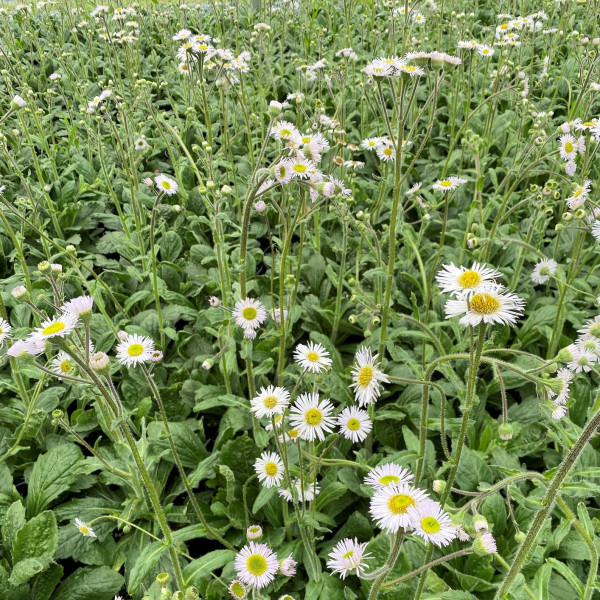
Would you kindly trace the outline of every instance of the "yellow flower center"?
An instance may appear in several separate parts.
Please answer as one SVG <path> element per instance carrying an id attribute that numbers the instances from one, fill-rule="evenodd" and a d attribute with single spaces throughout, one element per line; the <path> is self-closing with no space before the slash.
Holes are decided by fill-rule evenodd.
<path id="1" fill-rule="evenodd" d="M 259 576 L 266 572 L 267 568 L 267 561 L 262 555 L 254 554 L 247 558 L 247 568 L 249 572 L 256 576 Z"/>
<path id="2" fill-rule="evenodd" d="M 574 149 L 573 145 L 571 142 L 567 141 L 565 144 L 564 148 L 567 153 L 572 153 Z"/>
<path id="3" fill-rule="evenodd" d="M 276 463 L 272 462 L 268 462 L 265 466 L 265 471 L 267 475 L 272 477 L 273 476 L 278 472 L 278 467 Z"/>
<path id="4" fill-rule="evenodd" d="M 81 533 L 85 535 L 88 535 L 89 533 L 89 529 L 88 527 L 84 525 L 80 525 L 78 528 Z"/>
<path id="5" fill-rule="evenodd" d="M 301 138 L 301 140 L 304 144 L 308 144 L 309 143 L 311 139 L 310 136 L 305 136 Z"/>
<path id="6" fill-rule="evenodd" d="M 287 137 L 291 135 L 291 131 L 288 129 L 282 129 L 281 132 L 281 136 L 283 137 Z"/>
<path id="7" fill-rule="evenodd" d="M 376 146 L 376 142 L 374 141 L 369 141 L 368 144 L 369 146 L 374 147 Z"/>
<path id="8" fill-rule="evenodd" d="M 263 400 L 263 404 L 265 408 L 270 409 L 272 409 L 276 407 L 278 402 L 276 397 L 274 396 L 269 396 Z"/>
<path id="9" fill-rule="evenodd" d="M 470 306 L 470 310 L 475 313 L 481 315 L 486 315 L 495 313 L 499 310 L 501 305 L 498 299 L 486 293 L 481 294 L 477 294 L 471 299 Z"/>
<path id="10" fill-rule="evenodd" d="M 231 591 L 235 597 L 242 598 L 243 598 L 245 594 L 245 590 L 243 586 L 238 582 L 234 582 L 231 587 Z"/>
<path id="11" fill-rule="evenodd" d="M 380 478 L 379 482 L 383 485 L 388 485 L 392 483 L 396 483 L 399 481 L 399 477 L 394 475 L 389 474 L 384 476 Z"/>
<path id="12" fill-rule="evenodd" d="M 0 328 L 0 335 L 2 335 L 3 331 L 1 327 Z"/>
<path id="13" fill-rule="evenodd" d="M 300 173 L 304 173 L 308 170 L 307 169 L 306 165 L 302 164 L 296 164 L 293 166 L 293 170 L 296 172 Z"/>
<path id="14" fill-rule="evenodd" d="M 279 168 L 279 174 L 280 178 L 281 178 L 285 177 L 286 173 L 286 167 L 282 165 Z"/>
<path id="15" fill-rule="evenodd" d="M 208 50 L 208 46 L 203 44 L 203 45 L 198 46 L 198 48 L 200 51 L 204 51 Z"/>
<path id="16" fill-rule="evenodd" d="M 58 333 L 64 329 L 65 329 L 65 324 L 62 322 L 58 321 L 54 323 L 53 323 L 47 327 L 42 330 L 42 335 L 50 336 Z"/>
<path id="17" fill-rule="evenodd" d="M 137 344 L 137 343 L 129 346 L 127 350 L 129 356 L 135 357 L 139 356 L 143 353 L 144 349 L 143 345 L 141 344 Z"/>
<path id="18" fill-rule="evenodd" d="M 421 525 L 423 529 L 426 533 L 433 534 L 439 532 L 441 527 L 439 521 L 433 517 L 426 517 L 421 520 Z"/>
<path id="19" fill-rule="evenodd" d="M 481 283 L 482 279 L 480 274 L 475 271 L 471 270 L 467 270 L 461 274 L 458 278 L 458 284 L 464 289 L 469 289 L 473 288 L 477 286 Z"/>
<path id="20" fill-rule="evenodd" d="M 388 503 L 388 507 L 393 514 L 405 514 L 409 506 L 414 506 L 415 504 L 414 500 L 410 496 L 403 494 L 396 494 L 389 499 Z"/>
<path id="21" fill-rule="evenodd" d="M 592 127 L 595 123 L 591 121 L 589 121 L 582 124 L 587 127 Z"/>
<path id="22" fill-rule="evenodd" d="M 440 182 L 440 186 L 445 187 L 450 187 L 452 186 L 452 182 L 448 180 L 444 180 Z"/>
<path id="23" fill-rule="evenodd" d="M 350 550 L 342 556 L 343 559 L 347 559 L 352 557 L 354 553 L 354 551 L 352 550 Z"/>
<path id="24" fill-rule="evenodd" d="M 65 373 L 69 372 L 72 368 L 70 364 L 67 360 L 63 360 L 60 364 L 60 370 Z"/>
<path id="25" fill-rule="evenodd" d="M 166 181 L 162 181 L 162 184 L 163 188 L 167 189 L 171 189 L 171 185 L 170 182 Z"/>
<path id="26" fill-rule="evenodd" d="M 305 421 L 308 425 L 313 426 L 317 426 L 322 422 L 323 418 L 323 414 L 319 409 L 315 408 L 311 408 L 306 412 L 305 417 Z"/>
<path id="27" fill-rule="evenodd" d="M 391 147 L 384 147 L 383 151 L 382 151 L 384 155 L 389 156 L 391 156 L 393 153 L 393 151 Z"/>
<path id="28" fill-rule="evenodd" d="M 298 432 L 296 429 L 292 429 L 288 431 L 288 434 L 287 434 L 290 439 L 294 439 L 298 436 Z"/>
<path id="29" fill-rule="evenodd" d="M 357 431 L 360 427 L 360 422 L 359 420 L 355 418 L 351 418 L 347 423 L 347 428 L 351 430 L 352 431 Z"/>
<path id="30" fill-rule="evenodd" d="M 364 365 L 360 370 L 357 377 L 357 382 L 360 387 L 364 387 L 368 386 L 371 382 L 374 376 L 374 369 L 368 365 Z"/>
<path id="31" fill-rule="evenodd" d="M 573 197 L 577 198 L 578 197 L 583 193 L 584 189 L 584 188 L 580 186 L 580 187 L 577 188 L 573 194 Z"/>
<path id="32" fill-rule="evenodd" d="M 257 311 L 254 307 L 250 306 L 245 308 L 242 312 L 242 316 L 247 320 L 253 320 L 257 315 Z"/>
<path id="33" fill-rule="evenodd" d="M 319 360 L 319 354 L 313 351 L 309 351 L 306 355 L 306 359 L 311 362 L 318 362 Z"/>

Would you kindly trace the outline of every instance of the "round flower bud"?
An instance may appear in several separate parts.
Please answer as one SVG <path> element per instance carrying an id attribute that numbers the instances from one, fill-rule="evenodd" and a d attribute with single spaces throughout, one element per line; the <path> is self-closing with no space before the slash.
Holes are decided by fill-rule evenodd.
<path id="1" fill-rule="evenodd" d="M 231 193 L 232 192 L 232 188 L 230 186 L 226 185 L 225 185 L 221 187 L 221 192 L 223 195 L 227 195 Z"/>
<path id="2" fill-rule="evenodd" d="M 214 364 L 213 360 L 212 359 L 208 359 L 202 362 L 202 368 L 207 371 L 209 371 L 212 367 Z"/>
<path id="3" fill-rule="evenodd" d="M 59 409 L 57 409 L 52 411 L 52 418 L 55 419 L 61 419 L 63 416 L 63 411 Z"/>
<path id="4" fill-rule="evenodd" d="M 473 520 L 473 526 L 476 532 L 480 533 L 489 531 L 489 527 L 487 519 L 481 514 L 477 514 Z"/>
<path id="5" fill-rule="evenodd" d="M 22 286 L 17 286 L 11 290 L 11 294 L 14 299 L 18 301 L 23 301 L 27 300 L 29 295 L 27 290 L 24 286 L 20 285 Z"/>
<path id="6" fill-rule="evenodd" d="M 163 360 L 163 355 L 162 351 L 157 350 L 153 351 L 149 360 L 153 363 L 159 363 Z"/>
<path id="7" fill-rule="evenodd" d="M 184 599 L 189 600 L 195 600 L 200 597 L 199 596 L 199 592 L 197 588 L 193 586 L 189 586 L 185 591 Z"/>
<path id="8" fill-rule="evenodd" d="M 178 590 L 174 592 L 172 596 L 172 600 L 184 600 L 184 593 L 180 590 Z"/>
<path id="9" fill-rule="evenodd" d="M 275 118 L 279 116 L 281 113 L 283 109 L 283 105 L 279 102 L 272 100 L 269 105 L 268 109 L 268 113 L 271 118 Z"/>
<path id="10" fill-rule="evenodd" d="M 518 531 L 514 536 L 515 541 L 520 544 L 524 541 L 526 537 L 526 533 L 522 531 Z"/>
<path id="11" fill-rule="evenodd" d="M 437 493 L 443 493 L 445 490 L 447 486 L 447 482 L 444 480 L 434 480 L 432 484 L 432 489 Z"/>
<path id="12" fill-rule="evenodd" d="M 473 548 L 474 552 L 480 556 L 482 556 L 496 553 L 497 549 L 495 540 L 491 533 L 484 533 L 483 535 L 475 539 L 473 543 Z"/>
<path id="13" fill-rule="evenodd" d="M 501 440 L 505 440 L 506 441 L 512 439 L 513 435 L 513 430 L 512 426 L 508 423 L 501 423 L 498 429 L 498 434 Z"/>
<path id="14" fill-rule="evenodd" d="M 218 307 L 220 304 L 220 300 L 219 298 L 215 296 L 211 296 L 209 299 L 209 303 L 211 307 Z"/>
<path id="15" fill-rule="evenodd" d="M 262 528 L 258 525 L 251 525 L 251 526 L 247 528 L 246 535 L 248 540 L 256 540 L 261 538 L 263 534 Z"/>
<path id="16" fill-rule="evenodd" d="M 214 181 L 210 180 L 206 181 L 206 187 L 211 190 L 215 188 L 215 184 Z"/>
<path id="17" fill-rule="evenodd" d="M 267 207 L 266 203 L 262 200 L 258 200 L 254 205 L 255 210 L 259 213 L 261 213 L 265 211 Z"/>
<path id="18" fill-rule="evenodd" d="M 159 573 L 156 577 L 156 582 L 162 587 L 163 587 L 168 584 L 170 580 L 170 576 L 168 573 L 164 572 L 163 573 Z"/>
<path id="19" fill-rule="evenodd" d="M 119 330 L 121 331 L 118 331 L 117 335 L 119 339 L 119 340 L 124 341 L 127 339 L 129 334 L 123 330 Z"/>
<path id="20" fill-rule="evenodd" d="M 562 216 L 562 220 L 566 222 L 569 222 L 573 220 L 573 214 L 570 212 L 564 212 Z"/>
<path id="21" fill-rule="evenodd" d="M 98 372 L 102 372 L 107 371 L 110 365 L 110 360 L 107 354 L 103 352 L 97 352 L 90 357 L 90 366 L 94 371 Z"/>
<path id="22" fill-rule="evenodd" d="M 45 274 L 50 272 L 51 270 L 51 266 L 49 262 L 47 261 L 43 261 L 39 263 L 38 263 L 37 267 L 40 272 L 40 273 Z"/>
<path id="23" fill-rule="evenodd" d="M 131 532 L 131 526 L 127 525 L 126 524 L 123 528 L 123 533 L 127 534 Z"/>

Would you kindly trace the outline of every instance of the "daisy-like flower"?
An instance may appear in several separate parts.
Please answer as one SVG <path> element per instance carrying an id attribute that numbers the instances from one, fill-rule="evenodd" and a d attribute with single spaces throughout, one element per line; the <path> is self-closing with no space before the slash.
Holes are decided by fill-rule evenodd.
<path id="1" fill-rule="evenodd" d="M 290 394 L 284 387 L 275 387 L 271 385 L 266 388 L 262 388 L 257 396 L 251 400 L 251 411 L 259 418 L 270 417 L 276 414 L 281 414 L 289 404 L 290 400 Z"/>
<path id="2" fill-rule="evenodd" d="M 276 554 L 265 544 L 250 542 L 248 545 L 244 546 L 235 558 L 234 565 L 238 576 L 241 581 L 252 587 L 259 589 L 267 586 L 274 578 L 279 566 Z"/>
<path id="3" fill-rule="evenodd" d="M 153 352 L 155 351 L 154 341 L 148 337 L 137 334 L 132 334 L 118 344 L 116 349 L 117 359 L 119 363 L 128 367 L 135 367 L 139 364 L 142 364 L 151 361 Z"/>
<path id="4" fill-rule="evenodd" d="M 592 350 L 579 346 L 574 345 L 570 348 L 572 356 L 572 360 L 567 363 L 567 368 L 574 373 L 585 372 L 591 371 L 593 364 L 598 362 L 598 356 Z"/>
<path id="5" fill-rule="evenodd" d="M 298 478 L 292 481 L 292 483 L 297 492 L 299 502 L 311 502 L 319 493 L 320 489 L 319 485 L 312 482 L 302 481 Z M 289 502 L 292 502 L 293 498 L 291 491 L 285 488 L 280 488 L 277 493 Z"/>
<path id="6" fill-rule="evenodd" d="M 316 167 L 313 161 L 306 159 L 298 157 L 290 161 L 290 166 L 292 173 L 292 177 L 299 179 L 306 179 L 312 174 L 316 172 Z"/>
<path id="7" fill-rule="evenodd" d="M 144 137 L 140 137 L 136 139 L 134 143 L 134 147 L 136 151 L 141 151 L 145 150 L 148 146 L 148 144 L 145 138 Z"/>
<path id="8" fill-rule="evenodd" d="M 379 138 L 367 138 L 361 142 L 361 146 L 363 149 L 371 151 L 376 149 L 380 144 L 380 142 Z"/>
<path id="9" fill-rule="evenodd" d="M 485 533 L 476 539 L 473 544 L 473 548 L 478 555 L 486 555 L 493 554 L 497 552 L 497 548 L 495 540 L 492 534 L 488 532 L 489 533 Z"/>
<path id="10" fill-rule="evenodd" d="M 320 400 L 317 393 L 312 392 L 300 395 L 290 409 L 290 422 L 293 427 L 298 430 L 298 435 L 302 439 L 313 441 L 317 438 L 322 442 L 325 438 L 325 434 L 332 432 L 335 421 L 331 414 L 333 411 L 333 406 L 328 399 Z"/>
<path id="11" fill-rule="evenodd" d="M 65 352 L 61 351 L 52 361 L 52 371 L 58 375 L 68 375 L 73 372 L 75 368 L 75 364 L 72 358 Z"/>
<path id="12" fill-rule="evenodd" d="M 411 77 L 411 78 L 416 77 L 420 77 L 425 75 L 425 71 L 421 67 L 410 64 L 403 62 L 396 67 L 397 74 L 405 75 Z"/>
<path id="13" fill-rule="evenodd" d="M 574 136 L 570 134 L 562 134 L 559 139 L 560 146 L 559 150 L 561 158 L 567 161 L 572 160 L 577 157 L 578 151 L 578 143 Z"/>
<path id="14" fill-rule="evenodd" d="M 167 195 L 173 195 L 177 193 L 178 188 L 178 184 L 172 179 L 163 175 L 159 175 L 154 179 L 157 189 L 166 194 Z"/>
<path id="15" fill-rule="evenodd" d="M 88 526 L 85 522 L 78 518 L 75 518 L 75 525 L 80 532 L 84 537 L 91 537 L 95 538 L 97 537 L 95 533 L 92 528 Z"/>
<path id="16" fill-rule="evenodd" d="M 286 184 L 290 182 L 292 178 L 293 174 L 291 164 L 289 160 L 286 159 L 281 161 L 273 167 L 273 175 L 276 180 L 281 184 Z"/>
<path id="17" fill-rule="evenodd" d="M 437 180 L 432 186 L 434 190 L 445 192 L 452 191 L 456 190 L 460 185 L 464 184 L 468 180 L 455 176 L 451 176 L 447 178 L 442 180 Z"/>
<path id="18" fill-rule="evenodd" d="M 246 535 L 247 539 L 252 541 L 261 538 L 263 534 L 263 532 L 262 528 L 258 525 L 252 525 L 247 528 Z"/>
<path id="19" fill-rule="evenodd" d="M 69 312 L 65 312 L 60 315 L 51 319 L 46 320 L 42 322 L 41 327 L 36 329 L 31 335 L 31 339 L 44 340 L 58 337 L 63 338 L 72 332 L 76 328 L 78 321 L 78 315 Z"/>
<path id="20" fill-rule="evenodd" d="M 577 187 L 572 191 L 571 196 L 566 199 L 567 203 L 570 209 L 574 210 L 580 207 L 586 200 L 590 192 L 591 188 L 591 180 L 585 180 L 583 184 Z"/>
<path id="21" fill-rule="evenodd" d="M 371 470 L 369 474 L 364 478 L 364 483 L 376 489 L 380 489 L 392 485 L 398 485 L 407 484 L 412 481 L 414 476 L 409 471 L 394 463 L 388 463 L 383 465 L 378 466 Z"/>
<path id="22" fill-rule="evenodd" d="M 456 536 L 456 530 L 449 517 L 443 510 L 439 503 L 432 500 L 429 499 L 421 501 L 416 507 L 411 505 L 408 509 L 408 514 L 413 533 L 423 538 L 427 543 L 431 543 L 439 547 L 445 546 L 451 543 Z"/>
<path id="23" fill-rule="evenodd" d="M 338 573 L 341 579 L 345 579 L 346 576 L 353 573 L 360 578 L 364 574 L 364 570 L 367 566 L 366 561 L 370 559 L 372 554 L 365 552 L 368 543 L 358 543 L 358 539 L 345 538 L 336 544 L 328 556 L 327 567 L 334 573 Z"/>
<path id="24" fill-rule="evenodd" d="M 191 33 L 191 31 L 187 29 L 181 29 L 179 32 L 174 35 L 173 35 L 172 39 L 175 41 L 181 41 L 186 39 L 190 37 Z"/>
<path id="25" fill-rule="evenodd" d="M 589 335 L 596 338 L 600 338 L 600 314 L 593 319 L 588 320 L 584 325 L 585 326 L 577 331 L 583 335 Z"/>
<path id="26" fill-rule="evenodd" d="M 354 442 L 362 442 L 368 435 L 372 428 L 372 423 L 366 411 L 353 406 L 345 408 L 337 417 L 337 423 L 343 436 L 348 439 Z"/>
<path id="27" fill-rule="evenodd" d="M 534 268 L 531 277 L 532 281 L 537 284 L 542 284 L 547 282 L 555 273 L 559 264 L 553 259 L 545 259 L 537 263 Z"/>
<path id="28" fill-rule="evenodd" d="M 415 193 L 419 192 L 420 188 L 422 187 L 422 183 L 421 182 L 417 182 L 408 190 L 404 193 L 408 196 L 414 195 Z"/>
<path id="29" fill-rule="evenodd" d="M 524 300 L 512 293 L 501 291 L 500 286 L 493 286 L 473 295 L 470 299 L 448 300 L 445 307 L 446 318 L 451 318 L 455 316 L 464 315 L 459 322 L 466 326 L 475 326 L 481 323 L 494 324 L 514 324 L 522 315 L 524 311 Z"/>
<path id="30" fill-rule="evenodd" d="M 378 78 L 389 77 L 394 74 L 394 69 L 392 65 L 388 63 L 381 59 L 375 59 L 365 66 L 364 71 L 369 77 L 374 77 Z"/>
<path id="31" fill-rule="evenodd" d="M 232 314 L 239 326 L 246 330 L 254 330 L 259 328 L 262 323 L 267 319 L 267 313 L 260 301 L 248 297 L 244 300 L 241 300 L 236 303 Z"/>
<path id="32" fill-rule="evenodd" d="M 396 150 L 392 145 L 388 144 L 380 144 L 376 149 L 376 153 L 379 158 L 384 161 L 395 161 L 396 155 Z"/>
<path id="33" fill-rule="evenodd" d="M 81 296 L 74 298 L 64 304 L 60 309 L 64 312 L 71 313 L 82 318 L 88 317 L 92 311 L 94 302 L 94 298 L 90 296 Z"/>
<path id="34" fill-rule="evenodd" d="M 6 354 L 13 358 L 19 358 L 23 357 L 29 354 L 30 343 L 25 340 L 17 340 L 7 349 Z"/>
<path id="35" fill-rule="evenodd" d="M 267 488 L 275 486 L 281 483 L 284 473 L 284 468 L 283 463 L 279 455 L 273 452 L 263 452 L 259 458 L 257 458 L 254 464 L 255 471 L 261 483 Z"/>
<path id="36" fill-rule="evenodd" d="M 309 341 L 307 345 L 299 344 L 294 351 L 294 360 L 304 369 L 314 373 L 320 373 L 330 366 L 332 363 L 329 352 L 320 344 Z"/>
<path id="37" fill-rule="evenodd" d="M 0 348 L 6 340 L 10 337 L 10 333 L 12 328 L 9 322 L 4 319 L 0 317 Z"/>
<path id="38" fill-rule="evenodd" d="M 360 347 L 355 358 L 356 362 L 352 368 L 352 377 L 353 383 L 349 386 L 354 389 L 355 397 L 361 407 L 363 406 L 375 403 L 380 395 L 380 383 L 389 383 L 387 376 L 380 369 L 377 361 L 378 355 L 373 355 L 372 351 L 366 347 Z"/>
<path id="39" fill-rule="evenodd" d="M 297 562 L 293 558 L 291 554 L 288 558 L 284 559 L 280 562 L 280 573 L 287 577 L 291 577 L 296 574 L 296 570 Z"/>
<path id="40" fill-rule="evenodd" d="M 482 56 L 486 57 L 490 57 L 493 56 L 494 52 L 495 52 L 493 48 L 487 45 L 483 44 L 478 44 L 477 48 L 476 49 L 478 53 Z"/>
<path id="41" fill-rule="evenodd" d="M 273 127 L 271 133 L 272 136 L 277 139 L 286 142 L 290 142 L 299 143 L 301 140 L 301 136 L 297 128 L 291 123 L 287 121 L 278 121 Z"/>
<path id="42" fill-rule="evenodd" d="M 406 484 L 391 484 L 376 491 L 370 502 L 370 514 L 380 528 L 390 533 L 396 533 L 401 527 L 408 530 L 411 526 L 408 510 L 411 507 L 416 507 L 427 498 L 428 500 L 428 495 L 423 491 Z"/>
<path id="43" fill-rule="evenodd" d="M 496 278 L 500 277 L 501 273 L 494 269 L 486 267 L 485 263 L 481 264 L 475 263 L 469 268 L 462 266 L 458 267 L 452 263 L 443 266 L 436 276 L 436 280 L 440 286 L 443 293 L 450 293 L 459 298 L 468 298 L 479 292 L 485 287 L 495 282 Z"/>

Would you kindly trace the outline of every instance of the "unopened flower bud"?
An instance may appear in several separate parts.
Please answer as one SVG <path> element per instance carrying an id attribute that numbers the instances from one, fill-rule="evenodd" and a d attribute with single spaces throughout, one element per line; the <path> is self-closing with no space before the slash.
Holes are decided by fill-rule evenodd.
<path id="1" fill-rule="evenodd" d="M 444 480 L 434 480 L 432 484 L 432 489 L 437 493 L 443 493 L 446 488 L 447 484 L 448 483 Z"/>
<path id="2" fill-rule="evenodd" d="M 24 286 L 20 285 L 22 286 L 17 286 L 11 290 L 11 294 L 14 299 L 18 301 L 25 301 L 28 297 L 29 295 L 27 290 Z"/>
<path id="3" fill-rule="evenodd" d="M 473 526 L 476 532 L 480 533 L 489 531 L 489 527 L 487 519 L 481 514 L 477 514 L 473 520 Z"/>
<path id="4" fill-rule="evenodd" d="M 508 423 L 501 423 L 498 429 L 498 434 L 501 440 L 505 440 L 506 441 L 512 439 L 513 435 L 513 430 L 512 426 Z"/>
<path id="5" fill-rule="evenodd" d="M 159 573 L 156 577 L 156 582 L 162 587 L 166 586 L 169 582 L 170 580 L 170 576 L 168 573 L 164 572 L 163 573 Z"/>
<path id="6" fill-rule="evenodd" d="M 208 359 L 202 362 L 202 368 L 207 371 L 209 371 L 212 367 L 214 364 L 213 360 L 212 359 Z"/>
<path id="7" fill-rule="evenodd" d="M 473 549 L 475 553 L 481 556 L 492 554 L 496 553 L 497 549 L 495 540 L 491 533 L 484 533 L 483 535 L 475 539 L 473 543 Z"/>
<path id="8" fill-rule="evenodd" d="M 109 368 L 110 360 L 107 354 L 103 352 L 97 352 L 90 357 L 90 366 L 94 371 L 101 372 L 105 371 Z"/>

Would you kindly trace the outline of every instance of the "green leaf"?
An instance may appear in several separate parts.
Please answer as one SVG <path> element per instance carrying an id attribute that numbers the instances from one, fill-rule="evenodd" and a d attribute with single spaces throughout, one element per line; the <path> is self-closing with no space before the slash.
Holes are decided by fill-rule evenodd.
<path id="1" fill-rule="evenodd" d="M 18 531 L 25 525 L 25 509 L 20 500 L 18 500 L 9 506 L 6 512 L 2 529 L 2 536 L 4 543 L 8 548 L 12 548 Z"/>
<path id="2" fill-rule="evenodd" d="M 70 575 L 56 590 L 50 600 L 113 600 L 114 596 L 119 592 L 123 585 L 124 580 L 122 576 L 118 573 L 106 566 L 102 566 L 97 568 L 85 567 L 79 569 Z"/>
<path id="3" fill-rule="evenodd" d="M 26 559 L 44 557 L 52 558 L 57 549 L 58 537 L 58 529 L 54 513 L 50 511 L 46 511 L 41 513 L 26 523 L 17 534 L 13 547 L 13 563 L 15 564 Z"/>
<path id="4" fill-rule="evenodd" d="M 567 581 L 577 592 L 580 597 L 584 596 L 583 595 L 584 587 L 579 579 L 573 571 L 563 563 L 553 558 L 548 558 L 547 563 L 553 567 L 558 573 L 564 577 Z"/>
<path id="5" fill-rule="evenodd" d="M 211 572 L 221 568 L 235 559 L 236 552 L 231 550 L 215 550 L 193 561 L 184 568 L 183 574 L 186 585 L 193 585 L 198 586 L 203 577 L 207 575 Z"/>
<path id="6" fill-rule="evenodd" d="M 32 582 L 31 595 L 31 600 L 49 600 L 52 593 L 62 577 L 63 573 L 63 567 L 56 563 L 51 563 L 45 571 L 37 576 Z"/>
<path id="7" fill-rule="evenodd" d="M 42 557 L 27 558 L 15 564 L 12 570 L 9 580 L 10 583 L 15 586 L 21 585 L 37 574 L 40 573 L 46 569 L 53 560 L 47 556 L 40 556 Z"/>
<path id="8" fill-rule="evenodd" d="M 132 594 L 136 592 L 139 587 L 143 582 L 152 572 L 159 560 L 161 556 L 167 547 L 163 542 L 159 541 L 146 546 L 136 561 L 132 569 L 129 577 L 128 590 Z"/>
<path id="9" fill-rule="evenodd" d="M 27 511 L 30 516 L 35 516 L 45 508 L 63 492 L 68 490 L 77 477 L 76 465 L 82 458 L 82 454 L 78 447 L 73 444 L 61 444 L 54 447 L 48 452 L 38 457 L 30 475 L 27 500 Z"/>

